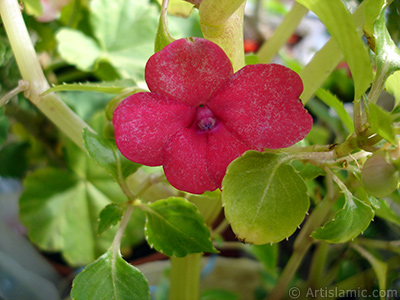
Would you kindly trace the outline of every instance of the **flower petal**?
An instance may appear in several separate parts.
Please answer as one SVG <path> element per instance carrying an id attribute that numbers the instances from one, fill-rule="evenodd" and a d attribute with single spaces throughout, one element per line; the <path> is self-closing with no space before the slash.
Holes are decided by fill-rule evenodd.
<path id="1" fill-rule="evenodd" d="M 218 185 L 218 187 L 221 187 L 222 180 L 226 173 L 226 169 L 231 162 L 238 157 L 251 148 L 240 141 L 235 137 L 221 124 L 218 129 L 208 134 L 208 144 L 209 146 L 207 155 L 208 171 L 210 176 Z"/>
<path id="2" fill-rule="evenodd" d="M 115 131 L 115 139 L 118 147 L 122 154 L 130 160 L 142 164 L 153 166 L 161 165 L 163 161 L 164 146 L 167 139 L 183 128 L 188 127 L 193 121 L 195 117 L 195 109 L 184 104 L 154 93 L 136 93 L 125 99 L 116 109 L 113 116 L 113 123 Z"/>
<path id="3" fill-rule="evenodd" d="M 199 38 L 193 38 L 189 39 L 180 39 L 170 44 L 163 49 L 152 56 L 147 63 L 145 71 L 145 78 L 150 91 L 170 97 L 172 99 L 178 100 L 190 105 L 195 106 L 207 103 L 212 93 L 225 83 L 233 73 L 233 68 L 228 58 L 222 49 L 215 44 L 207 40 Z"/>
<path id="4" fill-rule="evenodd" d="M 208 190 L 213 191 L 219 186 L 209 177 L 207 167 L 207 157 L 206 155 L 208 147 L 206 134 L 197 133 L 193 128 L 185 128 L 179 132 L 167 142 L 168 146 L 166 147 L 163 166 L 165 174 L 171 185 L 180 190 L 196 194 L 201 194 Z"/>
<path id="5" fill-rule="evenodd" d="M 293 71 L 283 66 L 274 64 L 259 64 L 246 66 L 233 75 L 230 80 L 213 98 L 208 104 L 213 113 L 224 122 L 227 129 L 243 142 L 254 147 L 259 150 L 266 148 L 276 149 L 290 146 L 304 138 L 312 127 L 312 118 L 308 113 L 299 99 L 303 86 L 300 77 Z"/>

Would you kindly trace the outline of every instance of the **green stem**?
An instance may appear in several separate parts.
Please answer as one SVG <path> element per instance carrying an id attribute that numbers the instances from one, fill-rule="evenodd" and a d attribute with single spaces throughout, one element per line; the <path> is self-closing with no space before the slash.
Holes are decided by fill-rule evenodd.
<path id="1" fill-rule="evenodd" d="M 121 242 L 123 235 L 131 217 L 134 210 L 135 206 L 130 203 L 124 213 L 119 227 L 113 241 L 113 261 L 115 261 L 115 256 L 119 253 L 120 249 Z"/>
<path id="2" fill-rule="evenodd" d="M 387 78 L 388 78 L 390 74 L 389 69 L 389 63 L 385 63 L 382 69 L 378 70 L 377 74 L 375 76 L 374 80 L 373 80 L 370 92 L 368 96 L 368 101 L 371 103 L 377 103 L 379 96 L 384 88 L 385 82 Z"/>
<path id="3" fill-rule="evenodd" d="M 233 68 L 235 72 L 245 65 L 244 57 L 243 36 L 243 21 L 245 4 L 246 0 L 222 0 L 218 1 L 208 0 L 203 0 L 200 6 L 199 12 L 200 16 L 200 25 L 204 37 L 220 46 L 231 60 Z"/>
<path id="4" fill-rule="evenodd" d="M 217 0 L 219 1 L 211 0 L 203 0 L 200 6 L 199 13 L 202 20 L 204 24 L 208 24 L 212 26 L 224 26 L 228 19 L 234 14 L 236 10 L 244 4 L 247 0 Z"/>
<path id="5" fill-rule="evenodd" d="M 354 112 L 353 116 L 354 122 L 354 126 L 356 135 L 360 135 L 364 132 L 366 125 L 366 117 L 365 112 L 362 108 L 361 101 L 361 99 L 358 99 L 353 102 L 354 104 Z"/>
<path id="6" fill-rule="evenodd" d="M 202 255 L 201 253 L 197 253 L 188 255 L 182 258 L 176 257 L 170 257 L 171 264 L 170 281 L 170 289 L 169 300 L 198 300 L 200 295 L 199 288 L 199 278 L 201 267 L 200 263 Z"/>
<path id="7" fill-rule="evenodd" d="M 0 99 L 0 107 L 1 107 L 7 104 L 13 97 L 17 95 L 21 92 L 25 92 L 29 88 L 29 84 L 27 81 L 23 80 L 19 80 L 18 82 L 18 86 L 9 92 Z"/>
<path id="8" fill-rule="evenodd" d="M 35 105 L 58 127 L 74 142 L 83 149 L 82 130 L 89 126 L 84 122 L 64 103 L 53 93 L 43 96 L 40 95 L 50 87 L 45 77 L 29 35 L 21 13 L 17 0 L 0 0 L 0 14 L 10 42 L 16 60 L 23 79 L 29 83 L 29 87 L 24 95 Z"/>
<path id="9" fill-rule="evenodd" d="M 326 260 L 328 255 L 329 245 L 329 243 L 325 242 L 320 242 L 318 245 L 316 250 L 313 256 L 308 279 L 307 284 L 308 287 L 312 287 L 313 289 L 317 289 L 321 287 L 321 279 L 323 278 L 324 270 L 326 264 Z"/>
<path id="10" fill-rule="evenodd" d="M 275 31 L 272 37 L 267 40 L 260 48 L 257 54 L 260 60 L 260 63 L 269 63 L 287 41 L 292 34 L 298 26 L 300 22 L 307 13 L 308 9 L 296 2 L 295 3 L 290 11 L 285 17 L 283 21 Z"/>
<path id="11" fill-rule="evenodd" d="M 334 200 L 327 197 L 318 205 L 309 217 L 304 226 L 300 232 L 294 244 L 294 248 L 293 252 L 280 277 L 276 285 L 269 295 L 268 299 L 275 300 L 279 300 L 284 296 L 285 292 L 293 277 L 300 265 L 305 255 L 310 247 L 314 241 L 310 236 L 313 231 L 322 223 L 332 207 Z"/>
<path id="12" fill-rule="evenodd" d="M 170 295 L 170 300 L 195 300 L 199 299 L 199 295 L 200 273 L 201 269 L 200 265 L 200 261 L 203 254 L 201 253 L 197 253 L 195 254 L 190 254 L 183 258 L 171 257 Z M 208 227 L 209 226 L 210 228 L 218 216 L 222 208 L 221 201 L 217 198 L 197 197 L 189 197 L 188 200 L 195 204 Z"/>

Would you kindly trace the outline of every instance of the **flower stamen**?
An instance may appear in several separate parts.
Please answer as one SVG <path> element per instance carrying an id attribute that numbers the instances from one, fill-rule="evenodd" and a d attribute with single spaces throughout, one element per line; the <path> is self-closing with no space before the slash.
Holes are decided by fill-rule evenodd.
<path id="1" fill-rule="evenodd" d="M 210 109 L 207 106 L 201 105 L 197 108 L 196 124 L 197 123 L 198 128 L 202 130 L 203 131 L 209 131 L 211 130 L 215 127 L 216 123 L 216 119 L 214 115 Z"/>

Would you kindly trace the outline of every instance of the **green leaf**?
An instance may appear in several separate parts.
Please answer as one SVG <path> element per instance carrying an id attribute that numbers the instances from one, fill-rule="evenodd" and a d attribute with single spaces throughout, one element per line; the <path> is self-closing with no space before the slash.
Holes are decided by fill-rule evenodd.
<path id="1" fill-rule="evenodd" d="M 375 132 L 388 141 L 394 145 L 396 145 L 396 139 L 393 127 L 391 116 L 389 112 L 387 112 L 377 105 L 371 102 L 368 107 L 369 109 L 369 122 L 371 127 Z"/>
<path id="2" fill-rule="evenodd" d="M 91 122 L 95 115 L 101 111 L 104 115 L 104 109 L 112 97 L 112 95 L 101 93 L 85 91 L 77 91 L 73 92 L 63 92 L 59 94 L 60 98 L 69 106 L 83 119 L 88 122 Z"/>
<path id="3" fill-rule="evenodd" d="M 111 236 L 103 235 L 97 239 L 97 220 L 100 210 L 109 203 L 109 199 L 94 186 L 85 180 L 81 180 L 74 174 L 51 168 L 36 171 L 29 175 L 24 182 L 25 190 L 20 199 L 20 212 L 21 220 L 27 228 L 31 240 L 42 249 L 49 251 L 62 251 L 63 255 L 68 262 L 75 266 L 86 264 L 94 260 L 108 247 Z"/>
<path id="4" fill-rule="evenodd" d="M 321 0 L 298 0 L 296 1 L 315 13 L 324 24 L 342 51 L 351 71 L 355 87 L 355 99 L 360 99 L 370 84 L 373 77 L 372 68 L 367 51 L 359 35 L 349 12 L 340 0 L 331 0 L 327 1 Z"/>
<path id="5" fill-rule="evenodd" d="M 117 228 L 111 228 L 98 237 L 98 217 L 102 209 L 107 205 L 113 202 L 126 202 L 126 197 L 119 186 L 109 174 L 74 144 L 68 142 L 66 152 L 69 171 L 50 168 L 35 171 L 27 176 L 24 182 L 25 190 L 20 199 L 20 214 L 21 220 L 28 230 L 28 234 L 31 240 L 43 250 L 61 252 L 66 261 L 73 266 L 80 266 L 92 262 L 108 248 L 112 241 Z M 139 210 L 135 210 L 134 215 L 131 219 L 123 241 L 124 245 L 132 245 L 143 241 L 144 214 Z"/>
<path id="6" fill-rule="evenodd" d="M 341 243 L 346 242 L 356 237 L 366 229 L 374 216 L 374 213 L 370 206 L 359 200 L 349 193 L 345 193 L 345 203 L 342 209 L 337 212 L 332 220 L 328 222 L 322 227 L 317 228 L 312 234 L 311 236 L 315 239 L 326 241 L 332 243 Z"/>
<path id="7" fill-rule="evenodd" d="M 58 46 L 58 50 L 63 59 L 69 63 L 74 65 L 78 68 L 83 71 L 91 71 L 94 67 L 96 60 L 101 56 L 101 50 L 95 40 L 85 35 L 81 32 L 77 30 L 68 28 L 63 28 L 56 34 L 56 38 Z"/>
<path id="8" fill-rule="evenodd" d="M 45 95 L 52 92 L 69 91 L 86 91 L 106 93 L 114 94 L 118 94 L 122 92 L 125 88 L 131 88 L 135 86 L 135 82 L 131 79 L 127 79 L 123 80 L 119 80 L 111 82 L 103 82 L 95 83 L 91 82 L 83 83 L 63 84 L 54 86 L 44 92 L 42 95 Z"/>
<path id="9" fill-rule="evenodd" d="M 184 197 L 188 200 L 195 205 L 202 216 L 207 225 L 211 226 L 217 218 L 220 213 L 221 204 L 220 200 L 221 194 L 221 190 L 217 189 L 211 192 L 207 191 L 201 195 L 193 194 L 188 194 Z"/>
<path id="10" fill-rule="evenodd" d="M 130 175 L 134 173 L 141 165 L 137 164 L 125 158 L 120 152 L 114 143 L 102 137 L 88 129 L 84 129 L 83 136 L 85 147 L 89 154 L 98 164 L 104 168 L 119 182 L 126 179 Z"/>
<path id="11" fill-rule="evenodd" d="M 398 44 L 400 40 L 400 20 L 398 12 L 400 11 L 400 3 L 397 1 L 395 1 L 390 0 L 387 2 L 391 4 L 387 7 L 387 16 L 386 14 L 387 20 L 387 26 L 390 34 L 395 43 Z"/>
<path id="12" fill-rule="evenodd" d="M 222 201 L 225 208 L 225 214 L 238 238 L 254 244 L 264 244 L 272 242 L 278 242 L 292 234 L 303 220 L 309 206 L 309 198 L 307 194 L 307 188 L 304 182 L 293 167 L 289 164 L 285 155 L 272 154 L 253 151 L 248 151 L 229 165 L 222 186 Z"/>
<path id="13" fill-rule="evenodd" d="M 298 161 L 293 161 L 293 165 L 298 172 L 299 170 L 299 175 L 304 179 L 302 180 L 306 181 L 314 179 L 319 176 L 323 176 L 327 173 L 324 170 L 319 167 L 316 166 L 309 163 L 305 163 Z"/>
<path id="14" fill-rule="evenodd" d="M 122 78 L 128 78 L 143 79 L 143 70 L 146 62 L 153 53 L 154 46 L 154 37 L 156 32 L 158 17 L 158 13 L 156 7 L 148 2 L 132 0 L 115 0 L 111 2 L 107 0 L 93 0 L 90 4 L 90 23 L 96 40 L 76 30 L 68 29 L 63 29 L 58 33 L 56 37 L 59 44 L 59 51 L 62 57 L 68 62 L 75 65 L 80 69 L 86 71 L 93 71 L 95 67 L 95 62 L 103 60 L 108 61 L 118 72 Z"/>
<path id="15" fill-rule="evenodd" d="M 210 233 L 201 216 L 198 212 L 196 206 L 183 198 L 176 197 L 172 197 L 167 199 L 159 200 L 151 204 L 142 206 L 146 215 L 146 221 L 145 232 L 148 243 L 152 247 L 168 256 L 172 256 L 183 257 L 189 254 L 204 252 L 217 252 L 212 243 L 210 237 Z"/>
<path id="16" fill-rule="evenodd" d="M 354 131 L 354 127 L 352 119 L 349 115 L 347 111 L 345 109 L 342 102 L 335 96 L 333 95 L 328 91 L 321 88 L 317 90 L 316 95 L 318 98 L 335 111 L 347 129 L 349 133 L 355 132 Z"/>
<path id="17" fill-rule="evenodd" d="M 379 204 L 379 208 L 375 209 L 375 214 L 379 217 L 385 220 L 400 226 L 400 219 L 399 215 L 397 215 L 384 199 L 379 199 L 381 198 L 377 199 L 377 200 Z"/>
<path id="18" fill-rule="evenodd" d="M 88 266 L 74 278 L 71 294 L 71 298 L 75 300 L 89 300 L 93 299 L 100 300 L 150 300 L 150 295 L 148 283 L 143 274 L 136 268 L 123 260 L 119 253 L 113 255 L 112 248 L 97 260 Z"/>
<path id="19" fill-rule="evenodd" d="M 383 219 L 387 221 L 395 224 L 399 226 L 400 226 L 400 216 L 398 216 L 388 204 L 385 199 L 372 197 L 374 196 L 367 195 L 367 198 L 373 206 L 376 216 Z"/>
<path id="20" fill-rule="evenodd" d="M 0 145 L 4 143 L 6 141 L 9 124 L 8 118 L 5 115 L 4 110 L 5 109 L 0 107 Z"/>
<path id="21" fill-rule="evenodd" d="M 377 74 L 382 73 L 386 78 L 392 73 L 400 69 L 400 49 L 396 46 L 391 37 L 386 27 L 385 20 L 385 10 L 383 9 L 380 14 L 379 18 L 375 21 L 374 26 L 374 33 L 376 41 L 376 45 L 375 50 L 377 61 Z"/>
<path id="22" fill-rule="evenodd" d="M 108 205 L 100 212 L 98 232 L 99 235 L 103 233 L 105 231 L 118 223 L 121 219 L 125 210 L 125 208 L 122 204 L 118 203 L 113 203 Z"/>
<path id="23" fill-rule="evenodd" d="M 365 2 L 365 22 L 363 26 L 364 33 L 372 50 L 375 51 L 376 41 L 375 42 L 374 29 L 374 25 L 376 20 L 379 16 L 386 2 L 385 0 L 368 0 L 366 1 Z"/>
<path id="24" fill-rule="evenodd" d="M 0 149 L 0 176 L 7 177 L 11 177 L 20 178 L 24 175 L 28 168 L 28 157 L 27 152 L 30 147 L 29 143 L 25 142 L 17 142 L 15 143 L 8 144 L 1 148 Z"/>
<path id="25" fill-rule="evenodd" d="M 387 92 L 391 94 L 395 97 L 395 106 L 397 107 L 400 103 L 400 71 L 396 71 L 390 76 L 388 78 L 385 83 L 385 87 Z"/>

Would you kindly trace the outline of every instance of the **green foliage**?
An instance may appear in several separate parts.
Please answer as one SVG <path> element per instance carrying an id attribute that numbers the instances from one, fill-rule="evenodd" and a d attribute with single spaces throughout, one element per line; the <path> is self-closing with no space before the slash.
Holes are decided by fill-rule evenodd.
<path id="1" fill-rule="evenodd" d="M 245 56 L 245 64 L 247 65 L 251 65 L 260 63 L 259 57 L 257 55 L 253 54 L 250 54 Z"/>
<path id="2" fill-rule="evenodd" d="M 155 39 L 155 52 L 157 52 L 161 50 L 166 46 L 174 41 L 174 39 L 171 35 L 169 31 L 168 25 L 167 14 L 167 10 L 162 7 L 158 25 L 157 32 Z M 182 0 L 181 3 L 185 3 Z"/>
<path id="3" fill-rule="evenodd" d="M 89 300 L 93 299 L 104 300 L 150 300 L 149 286 L 146 279 L 138 269 L 124 261 L 119 252 L 115 253 L 111 247 L 107 252 L 94 262 L 85 268 L 74 280 L 71 295 L 72 299 L 77 300 Z"/>
<path id="4" fill-rule="evenodd" d="M 395 106 L 398 106 L 400 103 L 400 71 L 396 71 L 390 76 L 388 78 L 385 83 L 385 87 L 387 92 L 391 94 L 395 97 Z"/>
<path id="5" fill-rule="evenodd" d="M 309 206 L 309 200 L 305 183 L 288 162 L 286 155 L 263 153 L 249 151 L 229 165 L 223 184 L 222 202 L 225 208 L 225 214 L 238 238 L 254 244 L 264 244 L 272 242 L 278 242 L 290 236 L 302 222 Z"/>
<path id="6" fill-rule="evenodd" d="M 245 248 L 247 252 L 248 252 L 264 265 L 264 267 L 268 270 L 272 270 L 277 267 L 278 259 L 278 249 L 279 251 L 277 244 L 268 244 L 264 245 L 249 245 Z"/>
<path id="7" fill-rule="evenodd" d="M 374 209 L 376 216 L 377 216 L 387 221 L 395 224 L 399 226 L 400 226 L 400 218 L 395 212 L 388 204 L 385 199 L 379 198 L 375 199 L 369 196 L 369 200 L 374 203 L 373 209 Z"/>
<path id="8" fill-rule="evenodd" d="M 97 163 L 108 171 L 114 178 L 117 182 L 121 182 L 126 179 L 129 175 L 133 174 L 141 165 L 131 162 L 122 155 L 118 149 L 115 144 L 108 140 L 89 130 L 90 129 L 85 129 L 83 133 L 83 138 L 85 142 L 85 147 L 89 154 Z"/>
<path id="9" fill-rule="evenodd" d="M 9 122 L 6 116 L 5 117 L 4 109 L 2 108 L 0 108 L 0 145 L 4 143 L 6 141 L 7 137 L 7 131 L 9 126 Z"/>
<path id="10" fill-rule="evenodd" d="M 61 251 L 65 259 L 72 265 L 78 266 L 91 262 L 106 250 L 112 238 L 111 234 L 97 237 L 97 220 L 100 210 L 110 202 L 109 198 L 105 195 L 92 183 L 73 174 L 60 170 L 48 168 L 36 171 L 28 176 L 24 182 L 25 190 L 20 200 L 20 210 L 21 220 L 28 229 L 30 239 L 43 249 L 49 251 Z M 40 219 L 36 218 L 40 214 Z"/>
<path id="11" fill-rule="evenodd" d="M 376 20 L 379 16 L 382 10 L 384 10 L 385 0 L 368 0 L 364 2 L 366 2 L 365 9 L 365 22 L 363 26 L 363 30 L 371 49 L 375 51 L 376 43 L 374 33 L 374 25 Z"/>
<path id="12" fill-rule="evenodd" d="M 355 246 L 354 249 L 356 249 L 364 258 L 368 260 L 376 274 L 379 282 L 379 286 L 380 290 L 386 290 L 387 286 L 387 278 L 388 264 L 375 257 L 375 256 L 363 248 L 359 246 Z M 383 300 L 387 298 L 382 295 L 381 294 L 381 298 Z"/>
<path id="13" fill-rule="evenodd" d="M 340 0 L 321 1 L 317 0 L 298 0 L 296 1 L 315 13 L 324 24 L 342 51 L 351 71 L 354 80 L 355 88 L 355 99 L 360 99 L 372 81 L 373 76 L 371 63 L 367 52 L 358 33 L 350 14 L 343 4 Z"/>
<path id="14" fill-rule="evenodd" d="M 390 206 L 385 199 L 381 198 L 377 198 L 367 193 L 365 188 L 361 186 L 357 191 L 357 197 L 365 203 L 370 203 L 370 204 L 374 211 L 376 216 L 394 224 L 400 226 L 400 216 L 397 215 L 395 211 L 398 205 L 393 200 L 389 200 L 391 204 Z"/>
<path id="15" fill-rule="evenodd" d="M 58 49 L 61 55 L 66 61 L 84 71 L 94 71 L 97 62 L 103 60 L 107 61 L 114 66 L 122 78 L 130 78 L 139 79 L 143 78 L 143 69 L 147 59 L 153 54 L 153 44 L 158 17 L 154 6 L 133 0 L 118 0 L 114 1 L 112 6 L 108 0 L 95 0 L 90 2 L 90 21 L 95 39 L 84 34 L 78 30 L 66 28 L 61 29 L 56 36 L 58 44 Z"/>
<path id="16" fill-rule="evenodd" d="M 121 219 L 125 210 L 123 204 L 119 203 L 114 203 L 107 205 L 100 213 L 99 220 L 98 233 L 99 235 L 103 233 L 105 231 L 118 223 Z"/>
<path id="17" fill-rule="evenodd" d="M 191 3 L 179 0 L 170 0 L 168 6 L 168 14 L 185 17 L 188 17 L 192 11 L 193 9 L 193 4 L 191 4 Z M 162 4 L 162 0 L 157 0 L 157 1 L 160 5 Z"/>
<path id="18" fill-rule="evenodd" d="M 320 99 L 327 105 L 330 107 L 335 110 L 340 119 L 347 129 L 350 134 L 354 131 L 354 127 L 353 122 L 347 111 L 345 109 L 342 102 L 328 91 L 321 88 L 316 92 L 316 96 Z"/>
<path id="19" fill-rule="evenodd" d="M 40 16 L 42 13 L 42 6 L 40 2 L 40 0 L 23 0 L 23 3 L 28 13 L 36 16 Z"/>
<path id="20" fill-rule="evenodd" d="M 84 91 L 99 92 L 104 93 L 117 94 L 121 93 L 124 89 L 129 88 L 135 86 L 135 82 L 129 78 L 124 80 L 120 80 L 111 82 L 103 82 L 95 83 L 91 82 L 81 83 L 66 84 L 58 85 L 52 87 L 43 93 L 42 96 L 52 92 L 67 91 Z"/>
<path id="21" fill-rule="evenodd" d="M 209 289 L 204 291 L 203 291 L 200 297 L 200 300 L 239 300 L 241 296 L 236 293 L 224 290 L 218 289 Z"/>
<path id="22" fill-rule="evenodd" d="M 7 52 L 7 48 L 4 41 L 0 41 L 0 66 L 1 64 L 2 66 L 5 61 L 5 56 Z"/>
<path id="23" fill-rule="evenodd" d="M 316 166 L 309 163 L 302 163 L 299 161 L 293 161 L 293 165 L 297 171 L 298 171 L 300 176 L 302 177 L 304 181 L 306 181 L 314 179 L 319 176 L 323 176 L 326 174 L 324 170 L 319 167 Z"/>
<path id="24" fill-rule="evenodd" d="M 394 145 L 396 144 L 396 139 L 390 114 L 374 103 L 369 103 L 369 120 L 371 128 L 378 134 Z"/>
<path id="25" fill-rule="evenodd" d="M 398 44 L 400 40 L 400 20 L 398 12 L 400 11 L 400 1 L 396 0 L 391 3 L 388 8 L 387 19 L 387 26 L 391 36 L 396 44 Z"/>
<path id="26" fill-rule="evenodd" d="M 28 150 L 30 147 L 29 143 L 25 142 L 17 142 L 15 143 L 11 143 L 6 145 L 0 149 L 0 176 L 9 177 L 22 178 L 25 174 L 28 168 Z"/>
<path id="27" fill-rule="evenodd" d="M 332 220 L 328 222 L 322 227 L 318 228 L 312 235 L 313 238 L 333 243 L 341 243 L 346 242 L 355 238 L 367 228 L 374 216 L 374 213 L 370 206 L 359 200 L 352 195 L 345 192 L 345 203 L 342 209 L 337 212 Z"/>
<path id="28" fill-rule="evenodd" d="M 377 62 L 377 73 L 383 72 L 387 77 L 393 72 L 400 68 L 400 51 L 393 41 L 387 29 L 385 22 L 385 11 L 383 8 L 374 24 L 375 49 L 376 56 Z"/>
<path id="29" fill-rule="evenodd" d="M 92 119 L 96 119 L 96 115 L 99 111 L 103 110 L 106 105 L 112 96 L 108 94 L 93 92 L 87 92 L 77 91 L 75 92 L 69 91 L 60 93 L 60 98 L 68 105 L 83 119 L 89 122 L 96 122 Z M 99 120 L 96 121 L 100 122 Z M 103 120 L 100 121 L 103 122 Z"/>
<path id="30" fill-rule="evenodd" d="M 120 202 L 126 200 L 125 196 L 113 179 L 79 149 L 70 145 L 67 150 L 69 159 L 68 163 L 70 171 L 51 168 L 41 169 L 34 172 L 27 176 L 24 182 L 25 190 L 20 199 L 20 216 L 23 223 L 27 227 L 30 239 L 42 249 L 49 251 L 60 251 L 69 264 L 77 266 L 89 263 L 94 260 L 109 247 L 116 230 L 109 230 L 98 237 L 98 219 L 100 211 L 111 202 Z M 128 244 L 134 244 L 142 240 L 143 235 L 136 228 L 143 226 L 143 217 L 137 214 L 132 219 L 132 227 L 128 236 Z M 36 219 L 40 214 L 40 220 Z"/>
<path id="31" fill-rule="evenodd" d="M 201 216 L 194 205 L 183 198 L 175 197 L 154 202 L 147 205 L 142 205 L 146 216 L 146 224 L 145 228 L 146 238 L 150 246 L 163 253 L 169 256 L 183 257 L 191 253 L 210 252 L 217 252 L 212 244 L 209 231 Z"/>

